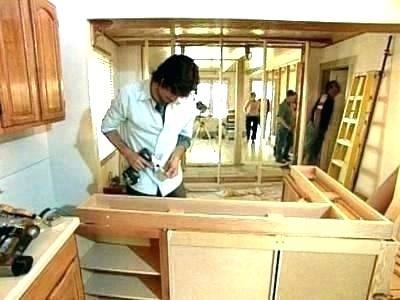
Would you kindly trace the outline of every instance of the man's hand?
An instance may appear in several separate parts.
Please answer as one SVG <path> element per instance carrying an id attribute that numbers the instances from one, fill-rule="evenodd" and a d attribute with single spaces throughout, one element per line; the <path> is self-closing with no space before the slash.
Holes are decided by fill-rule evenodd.
<path id="1" fill-rule="evenodd" d="M 166 175 L 168 178 L 172 178 L 178 175 L 178 170 L 180 162 L 185 152 L 185 148 L 179 145 L 171 155 L 165 166 L 165 171 Z"/>
<path id="2" fill-rule="evenodd" d="M 149 162 L 142 157 L 137 153 L 131 150 L 129 151 L 127 151 L 124 156 L 127 160 L 130 166 L 137 171 L 143 170 L 144 169 L 148 167 L 152 167 L 152 163 Z"/>

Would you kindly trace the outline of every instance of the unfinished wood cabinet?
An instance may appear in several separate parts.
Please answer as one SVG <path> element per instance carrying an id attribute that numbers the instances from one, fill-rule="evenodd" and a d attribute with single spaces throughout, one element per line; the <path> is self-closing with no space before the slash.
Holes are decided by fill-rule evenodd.
<path id="1" fill-rule="evenodd" d="M 392 223 L 339 184 L 320 169 L 313 167 L 293 167 L 284 182 L 286 191 L 281 201 L 212 200 L 187 198 L 183 199 L 96 194 L 79 206 L 77 212 L 82 222 L 77 233 L 97 243 L 84 257 L 82 265 L 89 274 L 85 285 L 87 294 L 128 299 L 227 299 L 271 299 L 275 300 L 318 299 L 372 300 L 380 293 L 388 293 L 398 245 L 393 238 L 394 227 Z M 99 243 L 111 238 L 118 244 L 135 237 L 149 238 L 156 241 L 156 255 L 159 259 L 159 270 L 153 259 L 138 260 L 138 255 L 125 248 L 113 251 L 118 257 L 105 264 L 88 253 L 95 253 L 99 257 Z M 143 259 L 148 256 L 149 250 L 146 255 L 139 256 Z M 95 267 L 89 266 L 95 261 Z"/>
<path id="2" fill-rule="evenodd" d="M 131 240 L 127 234 L 124 238 L 118 238 L 117 236 L 104 234 L 100 231 L 95 235 L 86 235 L 92 240 L 86 240 L 87 247 L 83 253 L 81 250 L 81 266 L 84 276 L 84 290 L 86 298 L 91 299 L 95 299 L 104 297 L 122 299 L 143 299 L 147 300 L 168 299 L 168 297 L 163 297 L 163 291 L 167 294 L 167 289 L 163 288 L 166 268 L 161 267 L 162 260 L 161 247 L 162 249 L 161 239 L 139 240 L 144 244 L 135 245 L 135 240 Z"/>
<path id="3" fill-rule="evenodd" d="M 64 102 L 62 92 L 62 86 L 59 43 L 58 38 L 58 25 L 54 6 L 44 0 L 2 0 L 0 6 L 0 134 L 13 132 L 23 129 L 64 119 L 65 115 Z"/>

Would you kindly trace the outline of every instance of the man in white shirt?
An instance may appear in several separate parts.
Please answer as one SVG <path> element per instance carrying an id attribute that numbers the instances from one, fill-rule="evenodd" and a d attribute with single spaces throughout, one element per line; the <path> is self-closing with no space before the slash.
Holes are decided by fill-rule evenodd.
<path id="1" fill-rule="evenodd" d="M 126 159 L 131 167 L 140 173 L 138 183 L 127 187 L 128 193 L 132 195 L 139 195 L 179 197 L 185 197 L 181 164 L 181 160 L 186 150 L 190 146 L 194 120 L 196 113 L 194 98 L 190 96 L 191 92 L 196 90 L 199 82 L 199 74 L 198 67 L 191 58 L 184 55 L 172 55 L 160 65 L 152 75 L 151 80 L 136 82 L 123 88 L 118 96 L 112 103 L 103 120 L 102 131 L 110 141 Z M 155 174 L 152 163 L 148 162 L 137 153 L 144 148 L 147 148 L 164 169 L 167 178 L 163 180 Z"/>

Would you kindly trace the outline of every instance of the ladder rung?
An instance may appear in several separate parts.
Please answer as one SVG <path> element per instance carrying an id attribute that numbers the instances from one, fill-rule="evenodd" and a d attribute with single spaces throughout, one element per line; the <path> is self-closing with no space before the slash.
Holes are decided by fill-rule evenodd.
<path id="1" fill-rule="evenodd" d="M 338 143 L 344 146 L 350 147 L 351 145 L 351 144 L 350 140 L 346 139 L 338 139 L 337 142 Z"/>
<path id="2" fill-rule="evenodd" d="M 357 119 L 346 117 L 344 119 L 343 117 L 343 122 L 351 124 L 356 124 L 357 120 Z"/>
<path id="3" fill-rule="evenodd" d="M 338 159 L 334 159 L 330 162 L 333 164 L 341 168 L 343 167 L 345 163 L 344 162 L 344 161 Z"/>

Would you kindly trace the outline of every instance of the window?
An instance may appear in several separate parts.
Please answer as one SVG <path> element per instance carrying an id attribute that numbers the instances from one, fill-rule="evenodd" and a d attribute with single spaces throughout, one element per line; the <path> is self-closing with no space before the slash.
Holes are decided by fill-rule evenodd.
<path id="1" fill-rule="evenodd" d="M 256 99 L 260 99 L 263 98 L 263 81 L 261 80 L 252 80 L 251 83 L 251 91 L 256 93 Z M 266 98 L 270 100 L 270 102 L 273 96 L 273 88 L 272 83 L 273 82 L 269 81 L 267 83 L 267 93 Z"/>
<path id="2" fill-rule="evenodd" d="M 109 107 L 114 96 L 114 82 L 113 78 L 114 74 L 111 58 L 94 50 L 93 49 L 89 61 L 89 91 L 91 111 L 92 121 L 96 131 L 98 147 L 98 152 L 100 161 L 104 159 L 112 153 L 116 149 L 108 140 L 101 131 L 101 126 L 102 120 Z"/>
<path id="3" fill-rule="evenodd" d="M 200 101 L 209 108 L 209 113 L 214 117 L 221 118 L 227 115 L 228 91 L 228 81 L 224 80 L 221 87 L 220 81 L 217 79 L 211 79 L 209 80 L 201 80 L 198 86 L 197 90 L 196 101 Z"/>

